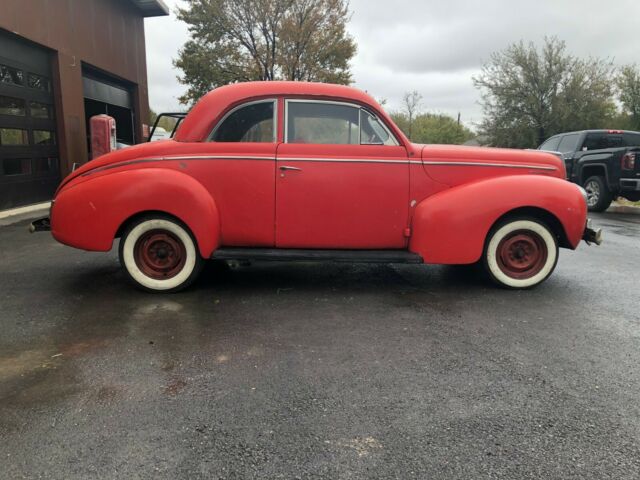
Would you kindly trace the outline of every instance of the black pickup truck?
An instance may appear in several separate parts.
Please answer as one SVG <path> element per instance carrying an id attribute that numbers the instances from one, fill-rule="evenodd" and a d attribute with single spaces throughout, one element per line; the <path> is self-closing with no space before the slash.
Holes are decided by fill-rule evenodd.
<path id="1" fill-rule="evenodd" d="M 538 149 L 558 154 L 565 162 L 568 180 L 583 186 L 587 193 L 589 211 L 605 211 L 615 197 L 621 196 L 633 201 L 640 201 L 640 132 L 616 130 L 589 130 L 558 134 L 545 141 Z"/>

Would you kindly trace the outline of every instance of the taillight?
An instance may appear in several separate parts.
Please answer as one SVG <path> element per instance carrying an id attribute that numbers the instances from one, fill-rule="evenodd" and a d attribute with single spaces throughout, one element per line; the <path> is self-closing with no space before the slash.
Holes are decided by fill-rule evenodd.
<path id="1" fill-rule="evenodd" d="M 635 166 L 636 157 L 636 153 L 627 153 L 622 157 L 621 162 L 621 168 L 624 170 L 634 170 Z"/>

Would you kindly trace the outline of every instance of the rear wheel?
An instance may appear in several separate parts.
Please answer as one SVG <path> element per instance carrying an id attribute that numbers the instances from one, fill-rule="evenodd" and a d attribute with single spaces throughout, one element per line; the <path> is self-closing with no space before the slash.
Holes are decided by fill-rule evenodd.
<path id="1" fill-rule="evenodd" d="M 549 277 L 555 268 L 558 258 L 558 245 L 556 237 L 546 224 L 536 219 L 530 218 L 513 218 L 504 221 L 495 226 L 490 232 L 486 241 L 483 259 L 484 267 L 493 281 L 504 287 L 515 289 L 531 288 L 541 283 Z"/>
<path id="2" fill-rule="evenodd" d="M 180 222 L 168 216 L 155 215 L 140 218 L 128 226 L 120 240 L 119 255 L 121 264 L 129 279 L 137 286 L 145 290 L 155 292 L 174 292 L 184 289 L 194 281 L 202 268 L 204 262 L 199 253 L 196 243 L 188 229 Z"/>
<path id="3" fill-rule="evenodd" d="M 613 194 L 609 189 L 604 178 L 600 176 L 592 176 L 585 181 L 583 186 L 587 194 L 587 204 L 589 211 L 602 212 L 608 209 L 613 199 Z"/>

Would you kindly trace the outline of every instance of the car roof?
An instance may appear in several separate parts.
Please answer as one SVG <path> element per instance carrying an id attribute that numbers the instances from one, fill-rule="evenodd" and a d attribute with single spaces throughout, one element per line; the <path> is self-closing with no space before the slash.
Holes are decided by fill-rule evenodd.
<path id="1" fill-rule="evenodd" d="M 209 135 L 213 127 L 225 112 L 239 104 L 254 100 L 283 96 L 317 97 L 319 99 L 335 99 L 372 107 L 378 115 L 384 118 L 390 126 L 396 127 L 375 99 L 363 91 L 349 86 L 343 85 L 309 82 L 287 81 L 260 81 L 233 84 L 219 87 L 209 92 L 199 100 L 181 124 L 174 140 L 181 141 L 201 141 Z M 395 134 L 406 142 L 406 138 L 397 128 L 393 128 Z"/>
<path id="2" fill-rule="evenodd" d="M 622 134 L 640 134 L 640 132 L 634 131 L 615 129 L 591 129 L 589 130 L 582 130 L 578 131 L 564 132 L 554 135 L 547 140 L 557 137 L 571 134 L 594 133 L 599 133 Z"/>

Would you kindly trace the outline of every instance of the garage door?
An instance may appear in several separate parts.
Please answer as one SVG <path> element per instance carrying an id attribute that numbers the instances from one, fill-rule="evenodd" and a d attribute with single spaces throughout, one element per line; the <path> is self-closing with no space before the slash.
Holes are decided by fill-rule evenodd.
<path id="1" fill-rule="evenodd" d="M 31 45 L 11 34 L 0 31 L 0 210 L 36 203 L 50 199 L 60 179 L 59 162 L 55 124 L 51 75 L 50 55 L 48 51 Z"/>

